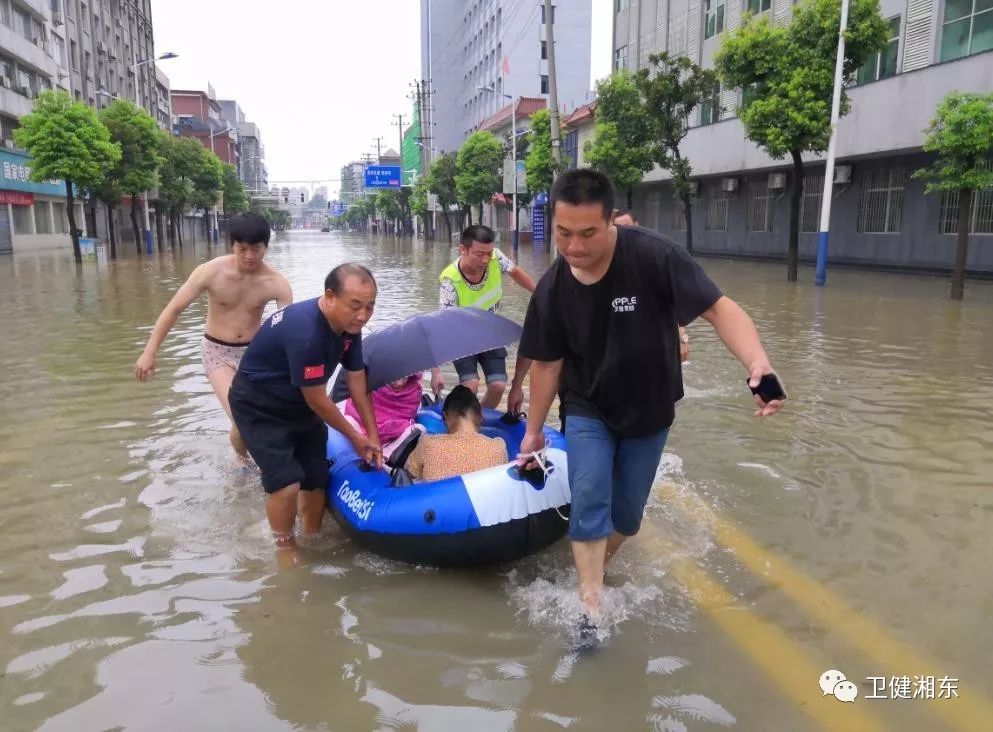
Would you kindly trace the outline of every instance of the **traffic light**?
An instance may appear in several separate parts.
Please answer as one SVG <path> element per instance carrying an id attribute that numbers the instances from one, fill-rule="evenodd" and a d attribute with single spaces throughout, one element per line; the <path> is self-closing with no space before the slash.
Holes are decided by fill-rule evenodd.
<path id="1" fill-rule="evenodd" d="M 301 192 L 300 195 L 300 200 L 301 204 L 304 203 L 305 199 L 305 196 L 303 192 Z"/>
<path id="2" fill-rule="evenodd" d="M 288 203 L 288 196 L 284 196 L 284 203 Z"/>
<path id="3" fill-rule="evenodd" d="M 327 204 L 327 209 L 330 210 L 332 208 L 331 203 L 329 200 Z"/>

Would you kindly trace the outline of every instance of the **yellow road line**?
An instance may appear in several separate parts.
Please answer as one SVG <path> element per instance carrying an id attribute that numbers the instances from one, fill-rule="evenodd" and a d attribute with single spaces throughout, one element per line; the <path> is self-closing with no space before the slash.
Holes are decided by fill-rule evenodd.
<path id="1" fill-rule="evenodd" d="M 886 668 L 893 675 L 947 675 L 938 665 L 889 637 L 878 623 L 854 611 L 824 587 L 791 567 L 787 561 L 763 549 L 753 539 L 719 516 L 715 526 L 715 540 L 734 551 L 736 559 L 754 574 L 766 580 L 811 615 L 846 639 L 849 643 L 881 666 L 880 675 Z M 993 706 L 978 689 L 963 683 L 958 683 L 959 698 L 926 701 L 925 706 L 958 730 L 989 730 L 993 714 Z"/>
<path id="2" fill-rule="evenodd" d="M 816 724 L 823 729 L 833 731 L 870 732 L 884 729 L 862 702 L 843 703 L 831 696 L 823 696 L 816 683 L 825 669 L 813 664 L 798 644 L 777 627 L 761 620 L 739 604 L 731 595 L 692 562 L 683 560 L 670 565 L 670 571 L 681 584 L 692 592 L 695 601 L 725 633 L 775 684 L 794 704 Z"/>

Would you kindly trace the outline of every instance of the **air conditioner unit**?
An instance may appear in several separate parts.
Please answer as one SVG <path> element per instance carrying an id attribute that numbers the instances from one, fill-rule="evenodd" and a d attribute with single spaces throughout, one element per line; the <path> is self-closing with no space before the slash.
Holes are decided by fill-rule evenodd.
<path id="1" fill-rule="evenodd" d="M 27 85 L 22 85 L 19 89 L 20 93 L 30 98 L 31 96 L 31 88 Z"/>
<path id="2" fill-rule="evenodd" d="M 779 173 L 770 173 L 768 180 L 768 188 L 774 190 L 781 190 L 786 188 L 786 173 Z"/>
<path id="3" fill-rule="evenodd" d="M 0 77 L 0 86 L 7 88 L 11 88 L 11 82 L 10 77 L 4 75 Z"/>
<path id="4" fill-rule="evenodd" d="M 732 193 L 738 190 L 738 179 L 736 178 L 731 177 L 727 178 L 722 178 L 721 189 L 723 192 Z"/>
<path id="5" fill-rule="evenodd" d="M 109 59 L 113 60 L 117 60 L 118 59 L 118 55 L 116 51 L 112 46 L 108 51 L 108 55 Z"/>
<path id="6" fill-rule="evenodd" d="M 52 12 L 52 22 L 54 26 L 58 27 L 63 25 L 64 21 L 62 13 L 59 9 Z"/>
<path id="7" fill-rule="evenodd" d="M 835 167 L 833 182 L 835 184 L 849 184 L 852 180 L 852 166 L 848 165 L 840 165 Z"/>
<path id="8" fill-rule="evenodd" d="M 31 41 L 35 46 L 40 47 L 42 46 L 43 42 L 42 38 L 37 36 L 36 37 L 32 37 Z"/>
<path id="9" fill-rule="evenodd" d="M 105 42 L 101 41 L 100 40 L 97 44 L 97 53 L 103 54 L 106 53 L 107 49 Z"/>

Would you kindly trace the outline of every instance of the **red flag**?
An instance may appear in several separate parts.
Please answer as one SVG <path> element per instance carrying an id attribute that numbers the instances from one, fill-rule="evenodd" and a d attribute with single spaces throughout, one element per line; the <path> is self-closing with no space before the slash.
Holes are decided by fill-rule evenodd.
<path id="1" fill-rule="evenodd" d="M 308 379 L 323 378 L 324 372 L 324 365 L 319 365 L 315 366 L 304 366 L 304 379 Z"/>
<path id="2" fill-rule="evenodd" d="M 505 75 L 509 75 L 510 71 L 509 62 L 509 58 L 504 55 L 502 63 L 502 73 Z"/>

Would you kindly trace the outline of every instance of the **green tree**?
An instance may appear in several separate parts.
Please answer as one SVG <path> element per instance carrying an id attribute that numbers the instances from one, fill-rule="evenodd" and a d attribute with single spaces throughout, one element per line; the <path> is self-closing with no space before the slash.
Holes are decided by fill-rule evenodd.
<path id="1" fill-rule="evenodd" d="M 738 113 L 748 137 L 778 160 L 790 154 L 793 164 L 791 192 L 788 281 L 797 280 L 800 205 L 802 200 L 803 152 L 821 153 L 827 149 L 831 130 L 830 116 L 841 7 L 836 0 L 804 0 L 794 8 L 793 17 L 787 25 L 773 26 L 767 16 L 747 18 L 741 27 L 727 36 L 714 61 L 726 88 L 739 87 L 746 90 Z M 843 76 L 850 76 L 873 55 L 885 48 L 888 35 L 887 24 L 880 15 L 878 0 L 851 0 L 846 36 Z M 849 99 L 843 88 L 841 102 L 841 115 L 849 112 Z"/>
<path id="2" fill-rule="evenodd" d="M 73 102 L 66 92 L 46 90 L 38 96 L 32 112 L 21 118 L 19 127 L 14 133 L 15 142 L 27 152 L 32 162 L 30 177 L 35 183 L 59 178 L 65 181 L 67 209 L 75 261 L 80 264 L 82 260 L 79 244 L 80 230 L 76 227 L 74 204 L 74 186 L 84 189 L 94 189 L 102 182 L 106 171 L 114 166 L 121 155 L 119 147 L 110 140 L 110 135 L 93 110 L 81 103 Z"/>
<path id="3" fill-rule="evenodd" d="M 430 229 L 430 223 L 428 203 L 429 203 L 428 194 L 429 191 L 426 177 L 418 177 L 413 185 L 410 203 L 411 211 L 413 215 L 421 218 L 424 226 L 425 238 Z"/>
<path id="4" fill-rule="evenodd" d="M 383 218 L 392 222 L 396 225 L 399 231 L 399 220 L 402 214 L 402 209 L 400 201 L 399 192 L 394 190 L 380 190 L 375 197 L 375 204 L 376 208 Z"/>
<path id="5" fill-rule="evenodd" d="M 633 189 L 653 167 L 652 144 L 657 137 L 647 114 L 642 96 L 633 76 L 628 72 L 622 70 L 597 83 L 596 124 L 594 130 L 594 138 L 583 147 L 589 166 L 609 176 L 618 191 L 625 194 L 628 209 L 632 207 Z"/>
<path id="6" fill-rule="evenodd" d="M 958 193 L 957 248 L 952 280 L 951 299 L 962 300 L 964 296 L 964 283 L 969 231 L 972 217 L 972 207 L 976 192 L 993 187 L 993 94 L 951 92 L 939 103 L 923 146 L 925 151 L 936 154 L 936 159 L 931 167 L 919 170 L 914 175 L 927 181 L 926 192 Z"/>
<path id="7" fill-rule="evenodd" d="M 225 214 L 242 212 L 248 210 L 249 204 L 247 194 L 234 166 L 230 164 L 223 164 L 223 209 Z"/>
<path id="8" fill-rule="evenodd" d="M 197 160 L 197 164 L 191 179 L 193 184 L 193 194 L 191 202 L 194 207 L 202 209 L 205 215 L 204 220 L 207 227 L 209 239 L 209 210 L 218 204 L 219 195 L 223 188 L 223 164 L 217 156 L 200 146 L 200 154 Z"/>
<path id="9" fill-rule="evenodd" d="M 427 182 L 430 192 L 434 193 L 442 210 L 444 220 L 446 225 L 449 242 L 452 238 L 452 228 L 450 216 L 451 207 L 458 203 L 458 195 L 456 183 L 457 167 L 455 153 L 443 153 L 432 162 L 427 178 Z"/>
<path id="10" fill-rule="evenodd" d="M 680 146 L 688 131 L 686 121 L 697 107 L 706 101 L 715 106 L 719 103 L 717 74 L 712 70 L 704 70 L 684 56 L 673 57 L 666 53 L 649 56 L 651 67 L 639 71 L 636 76 L 636 84 L 642 95 L 650 125 L 656 136 L 650 147 L 652 161 L 663 169 L 670 171 L 676 196 L 682 203 L 687 226 L 686 239 L 687 250 L 692 252 L 693 246 L 692 214 L 693 198 L 690 182 L 692 169 L 689 160 L 681 154 Z"/>
<path id="11" fill-rule="evenodd" d="M 130 215 L 138 254 L 142 253 L 142 235 L 138 220 L 138 196 L 157 186 L 157 171 L 161 162 L 159 151 L 159 131 L 154 119 L 144 110 L 123 99 L 117 99 L 99 113 L 100 119 L 107 128 L 111 138 L 121 149 L 121 158 L 106 174 L 111 181 L 111 187 L 116 187 L 131 197 Z"/>
<path id="12" fill-rule="evenodd" d="M 457 172 L 455 178 L 458 201 L 467 210 L 470 226 L 472 222 L 471 206 L 477 205 L 482 209 L 483 204 L 496 192 L 500 190 L 502 181 L 503 146 L 491 132 L 479 131 L 469 136 L 459 149 L 456 158 Z"/>
<path id="13" fill-rule="evenodd" d="M 160 136 L 160 153 L 163 159 L 159 172 L 159 197 L 169 212 L 169 233 L 170 241 L 174 246 L 176 229 L 187 207 L 191 205 L 195 194 L 194 177 L 205 151 L 198 141 L 192 138 L 175 137 L 164 132 Z M 179 240 L 182 247 L 182 227 L 179 226 Z"/>
<path id="14" fill-rule="evenodd" d="M 531 115 L 526 140 L 525 166 L 527 186 L 530 191 L 539 192 L 546 192 L 550 190 L 555 174 L 563 167 L 561 163 L 556 163 L 552 155 L 550 117 L 548 109 L 539 109 Z"/>

